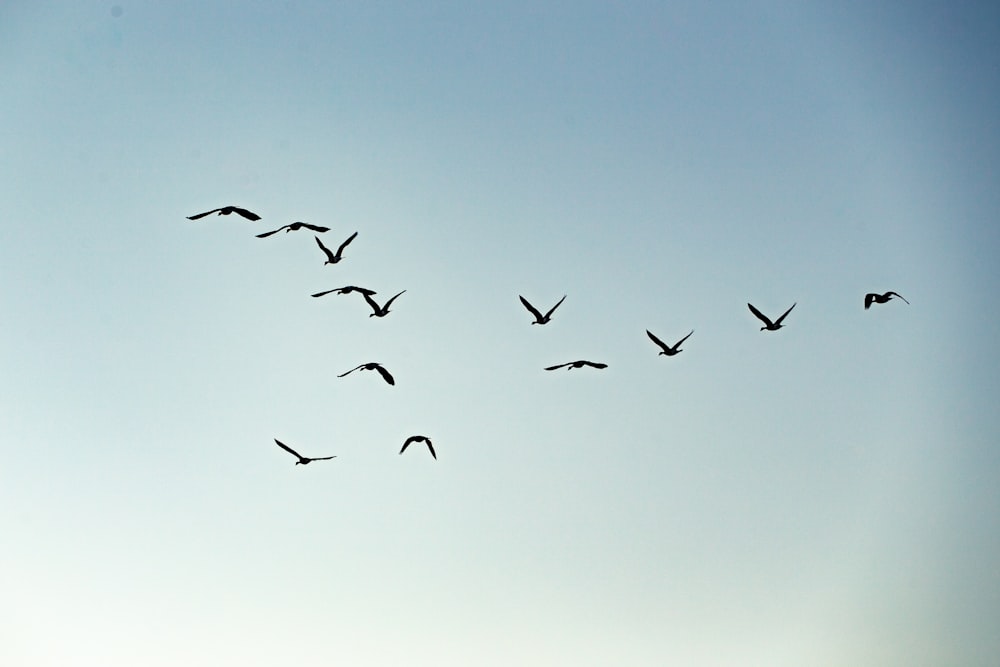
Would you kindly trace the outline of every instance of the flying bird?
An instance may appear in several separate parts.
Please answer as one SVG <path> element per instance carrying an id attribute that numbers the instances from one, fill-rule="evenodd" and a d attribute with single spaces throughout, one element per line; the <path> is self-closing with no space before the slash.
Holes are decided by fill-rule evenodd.
<path id="1" fill-rule="evenodd" d="M 377 293 L 375 291 L 365 288 L 349 285 L 343 287 L 324 291 L 312 294 L 311 297 L 320 297 L 331 293 L 346 294 L 357 292 L 362 294 L 373 295 Z"/>
<path id="2" fill-rule="evenodd" d="M 305 465 L 313 461 L 328 460 L 336 457 L 337 456 L 320 457 L 312 458 L 304 457 L 280 441 L 275 439 L 276 444 L 280 447 L 298 458 L 296 465 L 300 464 Z"/>
<path id="3" fill-rule="evenodd" d="M 264 238 L 277 233 L 283 230 L 287 233 L 293 231 L 305 228 L 315 232 L 322 233 L 329 231 L 329 228 L 298 221 L 281 227 L 271 231 L 256 235 L 257 238 Z"/>
<path id="4" fill-rule="evenodd" d="M 260 220 L 260 216 L 246 209 L 234 206 L 226 206 L 192 216 L 188 216 L 188 220 L 197 220 L 206 216 L 216 213 L 219 215 L 228 215 L 235 213 L 249 220 L 254 221 Z"/>
<path id="5" fill-rule="evenodd" d="M 661 350 L 658 355 L 673 356 L 684 350 L 680 350 L 680 345 L 686 341 L 688 337 L 693 334 L 693 330 L 688 334 L 672 346 L 669 346 L 648 330 L 645 330 L 648 336 Z"/>
<path id="6" fill-rule="evenodd" d="M 394 385 L 395 383 L 393 376 L 382 366 L 376 362 L 368 362 L 360 365 L 336 377 L 344 377 L 357 370 L 376 370 L 389 385 Z"/>
<path id="7" fill-rule="evenodd" d="M 894 296 L 909 304 L 909 302 L 903 297 L 897 293 L 892 291 L 889 291 L 883 294 L 869 293 L 865 295 L 864 306 L 866 310 L 874 303 L 883 304 L 889 302 Z"/>
<path id="8" fill-rule="evenodd" d="M 318 237 L 314 237 L 320 249 L 323 251 L 327 258 L 324 264 L 335 264 L 341 261 L 342 257 L 342 253 L 346 246 L 352 242 L 359 232 L 354 232 L 351 236 L 346 239 L 339 247 L 336 254 L 332 253 L 322 242 Z"/>
<path id="9" fill-rule="evenodd" d="M 581 368 L 585 366 L 589 366 L 594 368 L 601 369 L 606 368 L 608 364 L 588 361 L 586 360 L 577 360 L 579 361 L 569 362 L 553 366 L 546 367 L 545 370 L 550 371 L 565 367 L 568 369 Z"/>
<path id="10" fill-rule="evenodd" d="M 363 294 L 363 296 L 366 301 L 373 310 L 369 317 L 384 317 L 390 312 L 389 308 L 395 299 L 406 291 L 405 289 L 388 300 L 383 306 L 379 306 L 379 304 L 373 300 L 369 294 Z"/>
<path id="11" fill-rule="evenodd" d="M 552 314 L 561 304 L 565 300 L 566 296 L 561 299 L 550 309 L 543 315 L 531 304 L 522 296 L 519 295 L 519 299 L 524 306 L 536 319 L 530 324 L 539 324 L 543 325 L 549 322 Z"/>
<path id="12" fill-rule="evenodd" d="M 436 454 L 430 439 L 421 435 L 413 435 L 406 439 L 400 451 L 400 456 L 404 452 L 411 443 L 421 442 L 425 442 L 433 458 L 436 460 Z"/>
<path id="13" fill-rule="evenodd" d="M 782 322 L 795 306 L 796 302 L 776 320 L 773 322 L 751 304 L 747 304 L 752 313 L 766 325 L 760 328 L 762 332 L 764 330 L 775 331 L 783 327 Z"/>

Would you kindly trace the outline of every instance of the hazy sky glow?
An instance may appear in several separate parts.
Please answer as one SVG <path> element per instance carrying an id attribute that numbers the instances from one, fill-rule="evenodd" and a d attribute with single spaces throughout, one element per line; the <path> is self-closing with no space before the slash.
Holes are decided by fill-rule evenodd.
<path id="1" fill-rule="evenodd" d="M 3 541 L 0 665 L 384 665 L 989 666 L 1000 656 L 1000 434 L 996 287 L 1000 202 L 1000 11 L 990 2 L 834 3 L 731 2 L 523 3 L 282 2 L 13 3 L 0 6 L 0 178 L 4 184 L 0 295 L 0 531 Z M 326 266 L 308 231 L 253 238 L 296 219 L 330 227 L 328 247 L 359 231 L 340 265 Z M 387 318 L 372 318 L 359 295 L 308 297 L 349 283 L 400 296 Z M 256 210 L 264 220 L 184 217 L 230 203 Z M 797 302 L 780 332 L 760 332 L 746 302 L 775 317 Z M 568 295 L 547 326 L 533 326 L 517 295 L 544 309 Z M 678 357 L 658 357 L 645 328 L 671 343 L 695 329 Z M 398 383 L 390 388 L 374 373 L 339 374 L 369 360 L 384 363 Z M 888 289 L 909 298 L 863 310 L 864 292 Z M 608 363 L 607 370 L 541 370 L 576 358 Z M 299 467 L 274 437 L 307 455 L 338 458 Z M 432 437 L 438 461 L 419 444 L 397 455 L 408 434 Z"/>

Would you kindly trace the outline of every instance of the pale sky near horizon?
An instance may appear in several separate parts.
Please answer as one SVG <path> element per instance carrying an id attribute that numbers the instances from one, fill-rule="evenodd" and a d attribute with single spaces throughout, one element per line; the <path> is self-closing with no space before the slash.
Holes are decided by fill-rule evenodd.
<path id="1" fill-rule="evenodd" d="M 834 3 L 801 2 L 299 2 L 6 2 L 0 9 L 0 178 L 3 185 L 0 300 L 0 545 L 0 665 L 619 665 L 889 667 L 992 666 L 1000 652 L 1000 383 L 995 298 L 1000 214 L 1000 8 L 988 2 Z M 340 264 L 326 267 L 309 231 L 253 236 L 298 220 L 332 228 L 322 238 L 332 248 L 357 231 Z M 308 296 L 349 283 L 400 296 L 387 318 L 372 318 L 359 295 Z M 263 220 L 186 216 L 233 203 L 259 213 Z M 761 332 L 746 302 L 775 317 L 796 302 L 780 332 Z M 544 309 L 568 295 L 547 326 L 533 326 L 517 295 Z M 672 343 L 694 329 L 678 357 L 658 357 L 645 329 Z M 374 373 L 339 374 L 366 361 L 381 361 L 398 380 L 391 388 Z M 908 298 L 863 310 L 864 293 L 889 289 Z M 338 458 L 297 467 L 275 438 L 307 455 Z M 577 358 L 605 362 L 608 369 L 542 370 Z M 408 434 L 432 437 L 438 460 L 419 445 L 397 454 Z"/>

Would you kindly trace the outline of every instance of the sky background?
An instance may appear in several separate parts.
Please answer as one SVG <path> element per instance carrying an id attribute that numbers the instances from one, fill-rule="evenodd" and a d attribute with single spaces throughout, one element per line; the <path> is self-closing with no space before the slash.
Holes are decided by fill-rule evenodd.
<path id="1" fill-rule="evenodd" d="M 989 2 L 178 2 L 5 2 L 0 8 L 0 307 L 0 545 L 0 663 L 8 665 L 392 665 L 987 666 L 1000 654 L 1000 361 L 995 287 L 1000 246 L 1000 8 Z M 340 264 L 327 267 L 309 232 L 253 237 L 296 220 L 328 226 L 327 246 L 360 232 Z M 358 295 L 308 297 L 350 283 L 401 296 L 386 319 L 373 318 Z M 746 302 L 775 317 L 797 302 L 780 332 L 761 332 Z M 517 295 L 544 309 L 568 295 L 548 326 L 533 326 Z M 391 388 L 372 373 L 335 376 L 365 361 L 381 361 L 398 379 Z M 679 357 L 658 357 L 645 328 L 671 343 L 694 329 Z M 236 203 L 264 219 L 186 216 Z M 864 311 L 863 294 L 888 289 L 908 298 Z M 543 367 L 585 357 L 610 367 L 545 373 Z M 419 446 L 397 453 L 408 434 L 431 436 L 439 460 Z M 307 455 L 338 458 L 298 467 L 274 437 Z"/>

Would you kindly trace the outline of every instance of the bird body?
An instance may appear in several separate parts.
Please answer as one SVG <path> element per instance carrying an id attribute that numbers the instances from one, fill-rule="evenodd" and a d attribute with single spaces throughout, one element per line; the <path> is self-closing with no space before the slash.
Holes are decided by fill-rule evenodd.
<path id="1" fill-rule="evenodd" d="M 535 319 L 531 324 L 539 324 L 543 325 L 549 322 L 553 313 L 565 299 L 565 295 L 551 308 L 544 315 L 538 310 L 522 296 L 519 295 L 519 298 L 524 307 L 533 315 Z"/>
<path id="2" fill-rule="evenodd" d="M 776 331 L 783 327 L 782 322 L 785 318 L 797 304 L 795 303 L 776 320 L 772 322 L 771 320 L 764 315 L 755 307 L 751 303 L 747 303 L 750 310 L 757 318 L 763 322 L 765 326 L 761 327 L 761 331 L 765 330 Z"/>
<path id="3" fill-rule="evenodd" d="M 390 312 L 389 308 L 395 299 L 407 290 L 403 290 L 392 297 L 383 305 L 381 306 L 371 298 L 369 294 L 363 294 L 363 296 L 366 301 L 373 310 L 369 317 L 384 317 Z"/>
<path id="4" fill-rule="evenodd" d="M 369 362 L 360 365 L 336 377 L 344 377 L 357 370 L 376 370 L 389 385 L 394 385 L 395 383 L 393 376 L 380 364 L 376 362 Z"/>
<path id="5" fill-rule="evenodd" d="M 599 369 L 603 369 L 607 367 L 607 364 L 598 362 L 593 362 L 585 360 L 579 360 L 577 361 L 569 362 L 562 364 L 546 367 L 545 370 L 550 371 L 565 367 L 568 369 L 580 368 L 587 366 Z"/>
<path id="6" fill-rule="evenodd" d="M 313 461 L 328 460 L 336 457 L 337 456 L 319 457 L 312 458 L 308 457 L 304 457 L 294 450 L 275 438 L 274 440 L 278 446 L 292 454 L 298 458 L 296 465 L 306 465 Z"/>
<path id="7" fill-rule="evenodd" d="M 411 443 L 422 442 L 426 443 L 428 449 L 435 460 L 436 460 L 436 453 L 429 437 L 419 435 L 414 435 L 407 438 L 403 444 L 399 454 L 403 454 L 404 452 Z"/>
<path id="8" fill-rule="evenodd" d="M 260 220 L 260 216 L 246 209 L 234 206 L 226 206 L 192 216 L 188 216 L 188 220 L 197 220 L 206 216 L 216 213 L 219 215 L 228 215 L 235 213 L 249 220 L 254 221 Z"/>
<path id="9" fill-rule="evenodd" d="M 648 330 L 646 330 L 648 337 L 662 350 L 657 354 L 659 355 L 673 356 L 684 350 L 680 350 L 680 345 L 685 341 L 693 334 L 693 330 L 672 346 L 669 346 Z"/>
<path id="10" fill-rule="evenodd" d="M 316 242 L 327 258 L 323 265 L 339 263 L 342 259 L 342 253 L 348 244 L 350 244 L 358 234 L 358 232 L 354 232 L 351 236 L 346 239 L 339 247 L 336 253 L 334 253 L 327 248 L 318 237 L 314 237 Z"/>
<path id="11" fill-rule="evenodd" d="M 883 294 L 871 293 L 865 294 L 864 307 L 867 310 L 874 303 L 883 304 L 889 302 L 894 296 L 909 304 L 909 302 L 903 297 L 897 293 L 892 291 L 889 291 Z"/>
<path id="12" fill-rule="evenodd" d="M 331 293 L 346 294 L 354 292 L 365 294 L 370 296 L 376 294 L 375 290 L 349 285 L 343 287 L 324 291 L 312 294 L 311 297 L 320 297 Z"/>
<path id="13" fill-rule="evenodd" d="M 287 233 L 291 231 L 295 231 L 300 229 L 305 228 L 318 233 L 323 233 L 329 231 L 329 228 L 298 221 L 288 224 L 271 231 L 256 235 L 257 238 L 266 238 L 283 230 Z"/>

